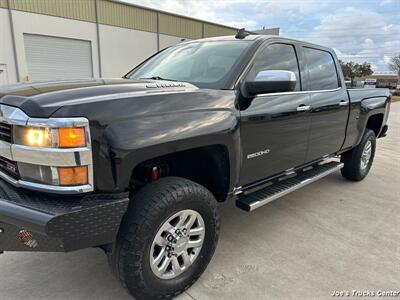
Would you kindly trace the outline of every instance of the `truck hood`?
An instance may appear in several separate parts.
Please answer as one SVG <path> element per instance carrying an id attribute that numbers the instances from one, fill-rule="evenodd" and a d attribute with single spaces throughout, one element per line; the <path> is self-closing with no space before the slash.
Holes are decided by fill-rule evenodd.
<path id="1" fill-rule="evenodd" d="M 87 80 L 59 81 L 28 83 L 22 83 L 10 85 L 0 86 L 0 104 L 8 105 L 20 108 L 30 117 L 44 118 L 48 118 L 59 109 L 64 106 L 99 102 L 122 98 L 129 98 L 148 94 L 152 95 L 156 94 L 181 92 L 187 90 L 193 90 L 198 88 L 188 83 L 182 82 L 147 80 L 113 79 L 91 79 Z"/>

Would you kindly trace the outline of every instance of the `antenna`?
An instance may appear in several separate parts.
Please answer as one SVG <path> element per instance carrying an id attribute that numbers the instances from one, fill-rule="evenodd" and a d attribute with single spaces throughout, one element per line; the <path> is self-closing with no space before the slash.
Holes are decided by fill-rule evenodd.
<path id="1" fill-rule="evenodd" d="M 247 36 L 251 34 L 249 32 L 244 29 L 246 28 L 241 28 L 241 30 L 240 28 L 235 36 L 236 39 L 243 39 Z"/>

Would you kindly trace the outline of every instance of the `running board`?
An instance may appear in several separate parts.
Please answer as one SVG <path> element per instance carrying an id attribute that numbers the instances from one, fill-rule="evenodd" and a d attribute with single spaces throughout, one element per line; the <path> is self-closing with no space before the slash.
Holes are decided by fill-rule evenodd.
<path id="1" fill-rule="evenodd" d="M 307 185 L 320 179 L 342 168 L 344 163 L 336 162 L 330 162 L 320 165 L 315 165 L 310 169 L 306 169 L 298 173 L 297 176 L 273 183 L 267 187 L 247 195 L 240 196 L 236 201 L 236 206 L 246 211 L 252 211 L 268 203 Z"/>

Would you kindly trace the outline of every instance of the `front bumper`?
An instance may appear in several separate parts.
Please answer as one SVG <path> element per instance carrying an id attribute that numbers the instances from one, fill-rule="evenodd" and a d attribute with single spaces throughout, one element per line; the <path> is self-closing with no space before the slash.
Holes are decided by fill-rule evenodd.
<path id="1" fill-rule="evenodd" d="M 71 197 L 51 195 L 16 188 L 0 179 L 0 251 L 36 251 L 65 252 L 112 243 L 116 238 L 122 218 L 126 211 L 129 203 L 128 193 L 116 194 L 94 194 L 77 197 Z"/>

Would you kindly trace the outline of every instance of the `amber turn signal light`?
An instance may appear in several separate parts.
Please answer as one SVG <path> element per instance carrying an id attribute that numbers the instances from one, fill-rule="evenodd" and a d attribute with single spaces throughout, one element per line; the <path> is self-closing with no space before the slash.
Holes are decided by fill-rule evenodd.
<path id="1" fill-rule="evenodd" d="M 84 167 L 59 167 L 58 170 L 59 180 L 59 184 L 63 186 L 82 185 L 88 184 L 88 170 L 87 166 L 82 166 Z"/>
<path id="2" fill-rule="evenodd" d="M 59 128 L 58 131 L 58 146 L 61 148 L 67 148 L 82 147 L 86 146 L 86 143 L 85 132 L 84 128 Z"/>

